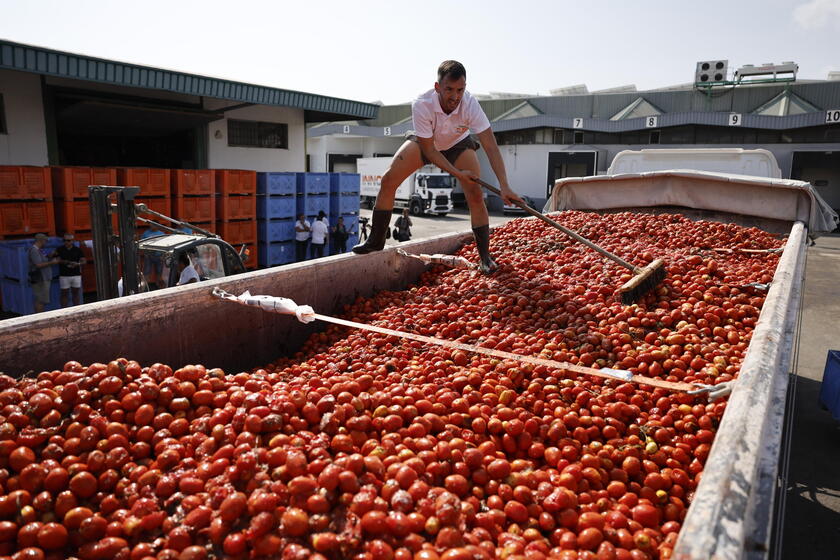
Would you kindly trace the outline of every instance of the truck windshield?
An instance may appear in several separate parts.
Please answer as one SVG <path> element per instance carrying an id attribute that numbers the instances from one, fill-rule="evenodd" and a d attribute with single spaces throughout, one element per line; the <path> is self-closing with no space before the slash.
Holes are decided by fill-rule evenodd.
<path id="1" fill-rule="evenodd" d="M 432 175 L 434 176 L 427 176 L 426 187 L 430 189 L 451 188 L 453 187 L 453 177 L 450 175 Z"/>

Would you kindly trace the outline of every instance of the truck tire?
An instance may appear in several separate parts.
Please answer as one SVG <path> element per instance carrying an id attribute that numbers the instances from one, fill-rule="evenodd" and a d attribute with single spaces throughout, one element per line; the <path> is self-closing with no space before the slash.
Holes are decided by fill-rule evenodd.
<path id="1" fill-rule="evenodd" d="M 421 216 L 423 213 L 423 206 L 420 200 L 414 199 L 410 201 L 409 208 L 409 213 L 414 216 Z"/>

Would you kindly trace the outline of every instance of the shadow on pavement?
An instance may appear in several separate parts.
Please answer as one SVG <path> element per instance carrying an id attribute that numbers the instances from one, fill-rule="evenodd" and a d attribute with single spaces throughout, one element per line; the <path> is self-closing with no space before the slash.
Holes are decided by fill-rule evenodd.
<path id="1" fill-rule="evenodd" d="M 791 450 L 781 559 L 827 559 L 840 557 L 840 424 L 819 403 L 820 381 L 799 377 L 797 382 Z"/>

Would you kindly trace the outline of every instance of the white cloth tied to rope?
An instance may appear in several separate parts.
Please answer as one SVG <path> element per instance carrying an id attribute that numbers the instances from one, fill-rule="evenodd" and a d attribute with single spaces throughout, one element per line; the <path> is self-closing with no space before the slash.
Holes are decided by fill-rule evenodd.
<path id="1" fill-rule="evenodd" d="M 298 320 L 303 323 L 309 323 L 315 321 L 315 313 L 313 308 L 308 305 L 297 305 L 293 300 L 281 297 L 264 295 L 252 295 L 247 291 L 237 297 L 216 287 L 212 293 L 218 297 L 239 303 L 243 305 L 257 307 L 264 311 L 281 314 L 295 315 Z"/>
<path id="2" fill-rule="evenodd" d="M 426 264 L 438 264 L 459 269 L 475 269 L 476 265 L 463 257 L 453 255 L 439 254 L 410 254 L 399 248 L 396 252 L 402 256 L 413 258 L 421 261 Z"/>

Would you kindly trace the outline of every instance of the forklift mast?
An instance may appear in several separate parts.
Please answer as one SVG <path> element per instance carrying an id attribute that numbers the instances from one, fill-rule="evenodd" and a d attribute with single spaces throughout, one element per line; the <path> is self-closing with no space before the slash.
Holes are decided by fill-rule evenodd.
<path id="1" fill-rule="evenodd" d="M 118 297 L 118 265 L 122 262 L 123 276 L 123 295 L 139 293 L 140 275 L 138 251 L 135 239 L 137 213 L 134 200 L 139 191 L 139 187 L 89 186 L 89 201 L 93 243 L 94 262 L 98 296 L 100 300 Z M 112 223 L 112 208 L 116 209 L 118 232 L 114 231 Z"/>

